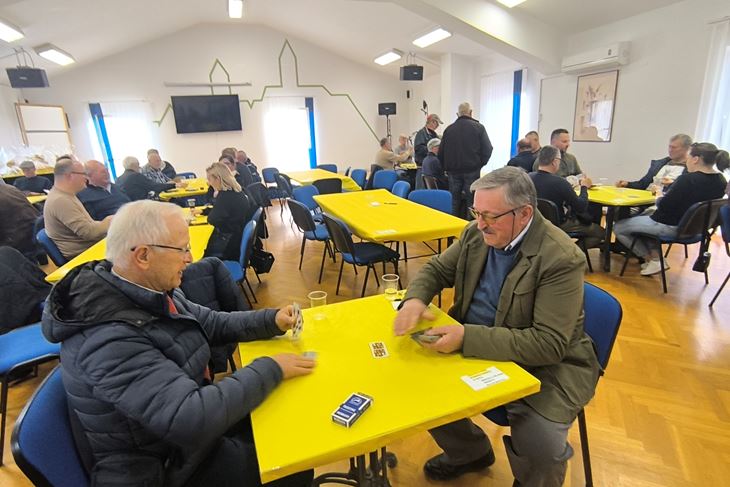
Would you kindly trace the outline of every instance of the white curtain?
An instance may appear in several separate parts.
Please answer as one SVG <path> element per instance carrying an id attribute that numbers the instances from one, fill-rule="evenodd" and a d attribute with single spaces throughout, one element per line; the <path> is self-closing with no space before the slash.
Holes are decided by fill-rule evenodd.
<path id="1" fill-rule="evenodd" d="M 275 167 L 282 172 L 289 170 L 306 170 L 310 168 L 309 157 L 309 151 L 311 144 L 308 113 L 304 97 L 273 97 L 264 99 L 264 128 L 266 152 L 268 165 Z"/>
<path id="2" fill-rule="evenodd" d="M 128 156 L 138 157 L 141 166 L 147 163 L 146 154 L 148 149 L 157 147 L 153 139 L 152 132 L 153 127 L 151 122 L 153 119 L 150 104 L 144 101 L 122 101 L 120 102 L 100 102 L 101 108 L 104 115 L 104 121 L 114 162 L 115 169 L 118 176 L 125 172 L 122 163 L 124 158 Z"/>
<path id="3" fill-rule="evenodd" d="M 711 24 L 711 39 L 695 136 L 696 141 L 711 142 L 723 149 L 730 149 L 730 18 Z"/>
<path id="4" fill-rule="evenodd" d="M 480 120 L 486 129 L 494 149 L 486 169 L 482 168 L 482 173 L 497 169 L 506 165 L 510 158 L 511 148 L 513 97 L 514 73 L 510 71 L 491 75 L 481 79 L 481 101 Z"/>

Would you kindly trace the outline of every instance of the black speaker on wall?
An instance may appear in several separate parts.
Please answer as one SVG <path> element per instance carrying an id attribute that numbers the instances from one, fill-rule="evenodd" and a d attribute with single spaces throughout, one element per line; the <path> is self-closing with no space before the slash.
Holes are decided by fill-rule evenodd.
<path id="1" fill-rule="evenodd" d="M 415 65 L 407 65 L 400 68 L 400 80 L 405 81 L 423 81 L 423 66 Z"/>
<path id="2" fill-rule="evenodd" d="M 390 102 L 388 103 L 379 103 L 378 105 L 378 109 L 379 115 L 395 115 L 396 113 L 396 103 L 394 102 Z"/>
<path id="3" fill-rule="evenodd" d="M 6 69 L 11 87 L 16 88 L 42 88 L 49 87 L 48 79 L 45 70 L 39 68 L 21 67 Z"/>

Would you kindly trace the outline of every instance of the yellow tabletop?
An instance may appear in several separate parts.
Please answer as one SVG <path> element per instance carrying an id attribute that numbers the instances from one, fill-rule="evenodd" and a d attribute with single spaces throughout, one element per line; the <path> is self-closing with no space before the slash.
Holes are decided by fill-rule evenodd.
<path id="1" fill-rule="evenodd" d="M 291 179 L 300 185 L 310 185 L 315 181 L 325 179 L 336 178 L 342 180 L 342 186 L 344 191 L 362 191 L 360 187 L 354 180 L 349 177 L 321 169 L 311 169 L 313 170 L 289 172 L 286 173 Z"/>
<path id="2" fill-rule="evenodd" d="M 468 223 L 467 221 L 396 196 L 384 189 L 351 193 L 319 195 L 313 197 L 323 210 L 346 222 L 350 229 L 361 238 L 372 241 L 420 241 L 450 237 L 459 237 L 463 229 Z"/>
<path id="3" fill-rule="evenodd" d="M 406 170 L 416 170 L 418 167 L 416 163 L 414 162 L 406 162 L 398 164 L 398 168 L 399 167 Z"/>
<path id="4" fill-rule="evenodd" d="M 304 325 L 299 341 L 293 341 L 288 334 L 274 339 L 240 344 L 241 359 L 246 363 L 257 357 L 286 352 L 316 351 L 317 367 L 311 375 L 284 381 L 252 414 L 252 422 L 262 482 L 268 482 L 299 471 L 372 451 L 393 441 L 455 420 L 474 415 L 539 391 L 540 382 L 514 363 L 462 358 L 461 354 L 440 354 L 424 349 L 408 336 L 395 337 L 392 330 L 395 310 L 383 294 L 316 308 L 325 317 L 316 320 L 312 309 L 303 310 Z M 352 392 L 361 392 L 373 397 L 373 405 L 349 429 L 333 423 L 330 415 Z M 481 372 L 493 366 L 508 376 L 506 381 L 475 391 L 460 377 Z M 375 359 L 370 350 L 370 342 L 383 342 L 390 356 Z M 421 327 L 454 324 L 454 320 L 432 305 L 438 320 Z"/>
<path id="5" fill-rule="evenodd" d="M 161 200 L 167 200 L 179 198 L 183 198 L 204 195 L 208 192 L 208 184 L 206 178 L 195 178 L 193 179 L 188 179 L 184 180 L 189 185 L 185 188 L 177 188 L 162 192 L 161 192 L 159 196 Z"/>
<path id="6" fill-rule="evenodd" d="M 31 195 L 27 196 L 27 198 L 30 203 L 35 205 L 35 204 L 43 202 L 47 199 L 47 194 L 42 194 L 44 195 Z"/>
<path id="7" fill-rule="evenodd" d="M 46 276 L 46 281 L 53 283 L 60 281 L 71 270 L 77 266 L 91 261 L 104 259 L 106 248 L 106 238 L 98 242 L 62 266 Z M 200 260 L 203 256 L 209 238 L 213 231 L 213 227 L 210 225 L 189 226 L 191 251 L 192 255 L 194 261 Z"/>
<path id="8" fill-rule="evenodd" d="M 650 205 L 655 203 L 656 197 L 650 191 L 627 188 L 620 188 L 613 186 L 595 186 L 588 189 L 588 198 L 590 202 L 608 206 L 631 206 Z"/>

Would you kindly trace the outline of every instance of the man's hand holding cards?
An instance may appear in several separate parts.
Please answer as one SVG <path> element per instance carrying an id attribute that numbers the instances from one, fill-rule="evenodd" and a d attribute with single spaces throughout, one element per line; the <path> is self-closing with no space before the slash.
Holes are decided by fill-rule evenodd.
<path id="1" fill-rule="evenodd" d="M 451 353 L 462 349 L 464 336 L 464 325 L 456 325 L 454 326 L 442 326 L 431 328 L 411 334 L 412 338 L 425 348 L 444 353 Z"/>
<path id="2" fill-rule="evenodd" d="M 294 320 L 294 324 L 292 328 L 292 339 L 297 340 L 300 338 L 303 327 L 303 318 L 301 308 L 299 304 L 295 302 L 293 305 Z"/>

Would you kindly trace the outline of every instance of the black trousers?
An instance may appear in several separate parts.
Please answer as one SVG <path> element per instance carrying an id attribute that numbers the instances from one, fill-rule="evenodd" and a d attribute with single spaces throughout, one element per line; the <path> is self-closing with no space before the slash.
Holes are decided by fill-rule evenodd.
<path id="1" fill-rule="evenodd" d="M 217 446 L 200 466 L 190 480 L 186 483 L 186 487 L 207 487 L 211 486 L 222 487 L 257 487 L 263 485 L 260 479 L 255 447 L 253 439 L 250 417 L 246 417 L 229 430 L 220 440 Z M 313 478 L 313 470 L 307 470 L 264 484 L 273 487 L 309 487 Z M 282 439 L 282 447 L 285 447 L 285 439 Z"/>

